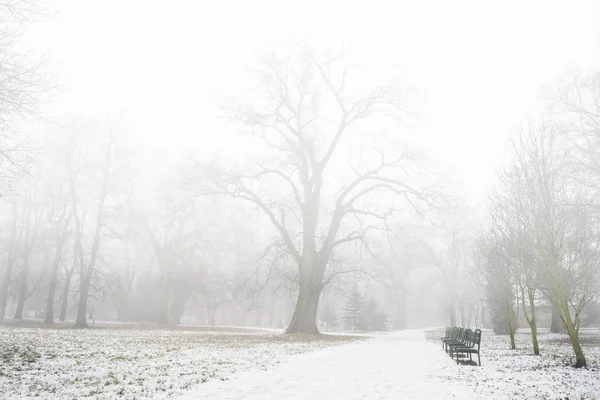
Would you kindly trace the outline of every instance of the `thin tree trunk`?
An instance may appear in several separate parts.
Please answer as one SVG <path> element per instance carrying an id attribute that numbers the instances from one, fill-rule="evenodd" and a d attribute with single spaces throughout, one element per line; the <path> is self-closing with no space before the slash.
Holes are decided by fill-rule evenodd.
<path id="1" fill-rule="evenodd" d="M 456 320 L 455 305 L 453 300 L 449 302 L 448 309 L 450 320 L 450 326 L 455 327 L 456 325 Z"/>
<path id="2" fill-rule="evenodd" d="M 517 328 L 517 315 L 512 305 L 508 306 L 507 307 L 508 326 L 510 341 L 511 348 L 512 350 L 516 349 L 515 336 Z M 518 301 L 517 304 L 518 306 Z"/>
<path id="3" fill-rule="evenodd" d="M 529 304 L 526 304 L 525 288 L 521 286 L 521 301 L 522 303 L 524 316 L 530 328 L 532 336 L 532 340 L 534 355 L 539 355 L 539 347 L 537 335 L 536 313 L 535 308 L 535 295 L 532 289 L 527 289 L 527 297 Z M 530 312 L 528 314 L 527 309 L 529 308 Z"/>
<path id="4" fill-rule="evenodd" d="M 587 367 L 587 362 L 582 349 L 579 338 L 576 332 L 570 319 L 570 315 L 567 313 L 565 323 L 572 345 L 576 358 L 576 367 Z"/>
<path id="5" fill-rule="evenodd" d="M 58 233 L 56 240 L 56 249 L 55 256 L 53 262 L 49 286 L 49 290 L 48 295 L 46 306 L 46 313 L 44 323 L 49 324 L 54 324 L 54 303 L 57 283 L 58 281 L 58 273 L 62 256 L 62 251 L 66 238 L 64 234 Z"/>
<path id="6" fill-rule="evenodd" d="M 64 322 L 66 318 L 66 315 L 68 307 L 68 298 L 70 291 L 70 286 L 73 273 L 71 272 L 67 274 L 63 288 L 62 295 L 62 301 L 60 314 L 59 319 L 59 321 Z"/>
<path id="7" fill-rule="evenodd" d="M 12 260 L 8 260 L 7 266 L 4 277 L 0 291 L 0 323 L 3 323 L 4 321 L 8 299 L 10 283 L 13 271 L 13 265 Z"/>
<path id="8" fill-rule="evenodd" d="M 515 338 L 515 333 L 516 333 L 510 323 L 509 325 L 509 329 L 510 345 L 512 350 L 514 350 L 516 349 Z"/>
<path id="9" fill-rule="evenodd" d="M 516 332 L 516 328 L 514 323 L 511 318 L 510 320 L 509 318 L 508 327 L 510 341 L 510 345 L 512 350 L 516 349 L 515 336 Z"/>
<path id="10" fill-rule="evenodd" d="M 572 320 L 569 308 L 569 303 L 564 295 L 560 304 L 562 322 L 563 322 L 569 336 L 576 358 L 576 367 L 587 367 L 587 362 L 583 352 L 579 338 Z"/>
<path id="11" fill-rule="evenodd" d="M 81 284 L 80 288 L 78 309 L 76 319 L 74 326 L 76 328 L 88 328 L 87 319 L 87 307 L 89 295 L 89 291 L 91 284 L 91 273 L 90 278 L 86 277 Z"/>
<path id="12" fill-rule="evenodd" d="M 13 219 L 11 241 L 7 257 L 7 261 L 5 273 L 0 290 L 0 324 L 3 323 L 6 316 L 6 309 L 8 301 L 9 289 L 12 277 L 14 266 L 14 254 L 17 241 L 22 232 L 22 227 L 19 234 L 17 234 L 17 207 L 15 202 L 13 205 Z"/>
<path id="13" fill-rule="evenodd" d="M 459 308 L 459 312 L 461 321 L 461 326 L 465 328 L 467 327 L 466 322 L 464 306 L 461 304 Z"/>
<path id="14" fill-rule="evenodd" d="M 27 249 L 24 251 L 26 252 L 20 272 L 20 281 L 19 296 L 17 308 L 14 317 L 15 320 L 22 320 L 23 313 L 25 304 L 28 298 L 28 292 L 29 270 L 29 250 Z"/>

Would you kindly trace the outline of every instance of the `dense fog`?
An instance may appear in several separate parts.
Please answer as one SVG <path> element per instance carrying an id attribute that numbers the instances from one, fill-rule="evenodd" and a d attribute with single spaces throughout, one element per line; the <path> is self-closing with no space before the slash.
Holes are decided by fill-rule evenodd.
<path id="1" fill-rule="evenodd" d="M 593 2 L 542 2 L 471 2 L 405 3 L 396 13 L 389 2 L 374 5 L 261 2 L 234 3 L 111 1 L 0 1 L 0 322 L 18 324 L 39 321 L 83 328 L 110 323 L 137 326 L 263 327 L 297 333 L 381 331 L 456 325 L 482 327 L 509 334 L 512 344 L 518 326 L 531 328 L 534 351 L 538 353 L 537 328 L 568 333 L 579 366 L 587 363 L 578 339 L 579 329 L 600 325 L 600 196 L 600 90 L 598 5 Z"/>

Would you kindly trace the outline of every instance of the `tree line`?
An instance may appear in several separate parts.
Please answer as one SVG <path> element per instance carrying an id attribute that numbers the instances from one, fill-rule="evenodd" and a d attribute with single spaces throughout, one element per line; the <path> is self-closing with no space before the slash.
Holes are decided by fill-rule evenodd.
<path id="1" fill-rule="evenodd" d="M 600 73 L 570 75 L 563 77 L 554 90 L 547 90 L 548 112 L 525 123 L 510 139 L 510 163 L 498 174 L 498 182 L 489 195 L 485 218 L 485 229 L 478 238 L 475 253 L 478 261 L 479 275 L 485 285 L 487 297 L 497 319 L 505 324 L 513 349 L 518 315 L 522 314 L 531 330 L 533 353 L 539 355 L 538 334 L 538 310 L 541 305 L 549 304 L 553 310 L 558 327 L 565 330 L 569 337 L 576 357 L 576 366 L 586 366 L 586 361 L 579 337 L 580 329 L 585 323 L 586 310 L 590 319 L 597 307 L 600 290 L 600 201 L 600 102 Z"/>

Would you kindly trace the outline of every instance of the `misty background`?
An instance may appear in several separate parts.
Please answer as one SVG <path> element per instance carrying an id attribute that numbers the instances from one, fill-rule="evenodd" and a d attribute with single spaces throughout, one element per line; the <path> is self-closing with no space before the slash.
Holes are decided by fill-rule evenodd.
<path id="1" fill-rule="evenodd" d="M 552 125 L 552 136 L 567 137 L 580 110 L 562 107 L 553 95 L 566 87 L 593 88 L 600 62 L 600 29 L 595 21 L 600 9 L 597 1 L 460 2 L 373 2 L 368 7 L 352 2 L 220 2 L 86 1 L 47 1 L 26 10 L 24 17 L 6 14 L 6 32 L 18 32 L 7 53 L 32 73 L 31 79 L 1 91 L 4 104 L 12 93 L 32 95 L 26 106 L 2 112 L 1 273 L 0 319 L 62 321 L 85 327 L 100 321 L 167 325 L 188 324 L 269 327 L 293 332 L 379 330 L 451 325 L 495 327 L 506 323 L 492 310 L 500 295 L 489 288 L 500 278 L 481 267 L 491 260 L 488 232 L 522 223 L 497 224 L 496 201 L 517 186 L 502 186 L 508 170 L 529 146 L 516 146 L 514 137 Z M 597 233 L 597 185 L 580 189 L 589 171 L 569 169 L 560 170 L 581 179 L 564 191 L 575 204 L 592 204 L 585 233 Z M 534 294 L 539 326 L 549 327 L 561 314 L 547 286 Z M 597 285 L 582 289 L 588 324 L 598 324 Z M 596 237 L 584 240 L 590 261 L 573 282 L 583 282 L 597 271 Z M 596 143 L 588 143 L 578 160 L 597 162 Z M 570 152 L 572 140 L 557 139 L 554 154 Z M 568 295 L 572 301 L 581 293 L 574 289 Z M 521 301 L 518 291 L 511 303 Z"/>

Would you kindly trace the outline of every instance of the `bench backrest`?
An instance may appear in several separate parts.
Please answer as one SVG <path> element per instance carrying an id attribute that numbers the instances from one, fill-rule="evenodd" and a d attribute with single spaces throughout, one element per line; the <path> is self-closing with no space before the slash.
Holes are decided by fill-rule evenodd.
<path id="1" fill-rule="evenodd" d="M 450 339 L 457 339 L 459 331 L 459 328 L 455 327 L 452 327 L 451 330 L 451 332 L 449 336 Z"/>
<path id="2" fill-rule="evenodd" d="M 467 334 L 466 334 L 464 342 L 465 346 L 469 347 L 473 347 L 475 342 L 475 331 L 474 333 L 471 329 L 467 329 Z"/>
<path id="3" fill-rule="evenodd" d="M 474 333 L 474 345 L 478 346 L 477 347 L 477 349 L 479 352 L 482 333 L 483 332 L 479 329 L 476 329 Z"/>

